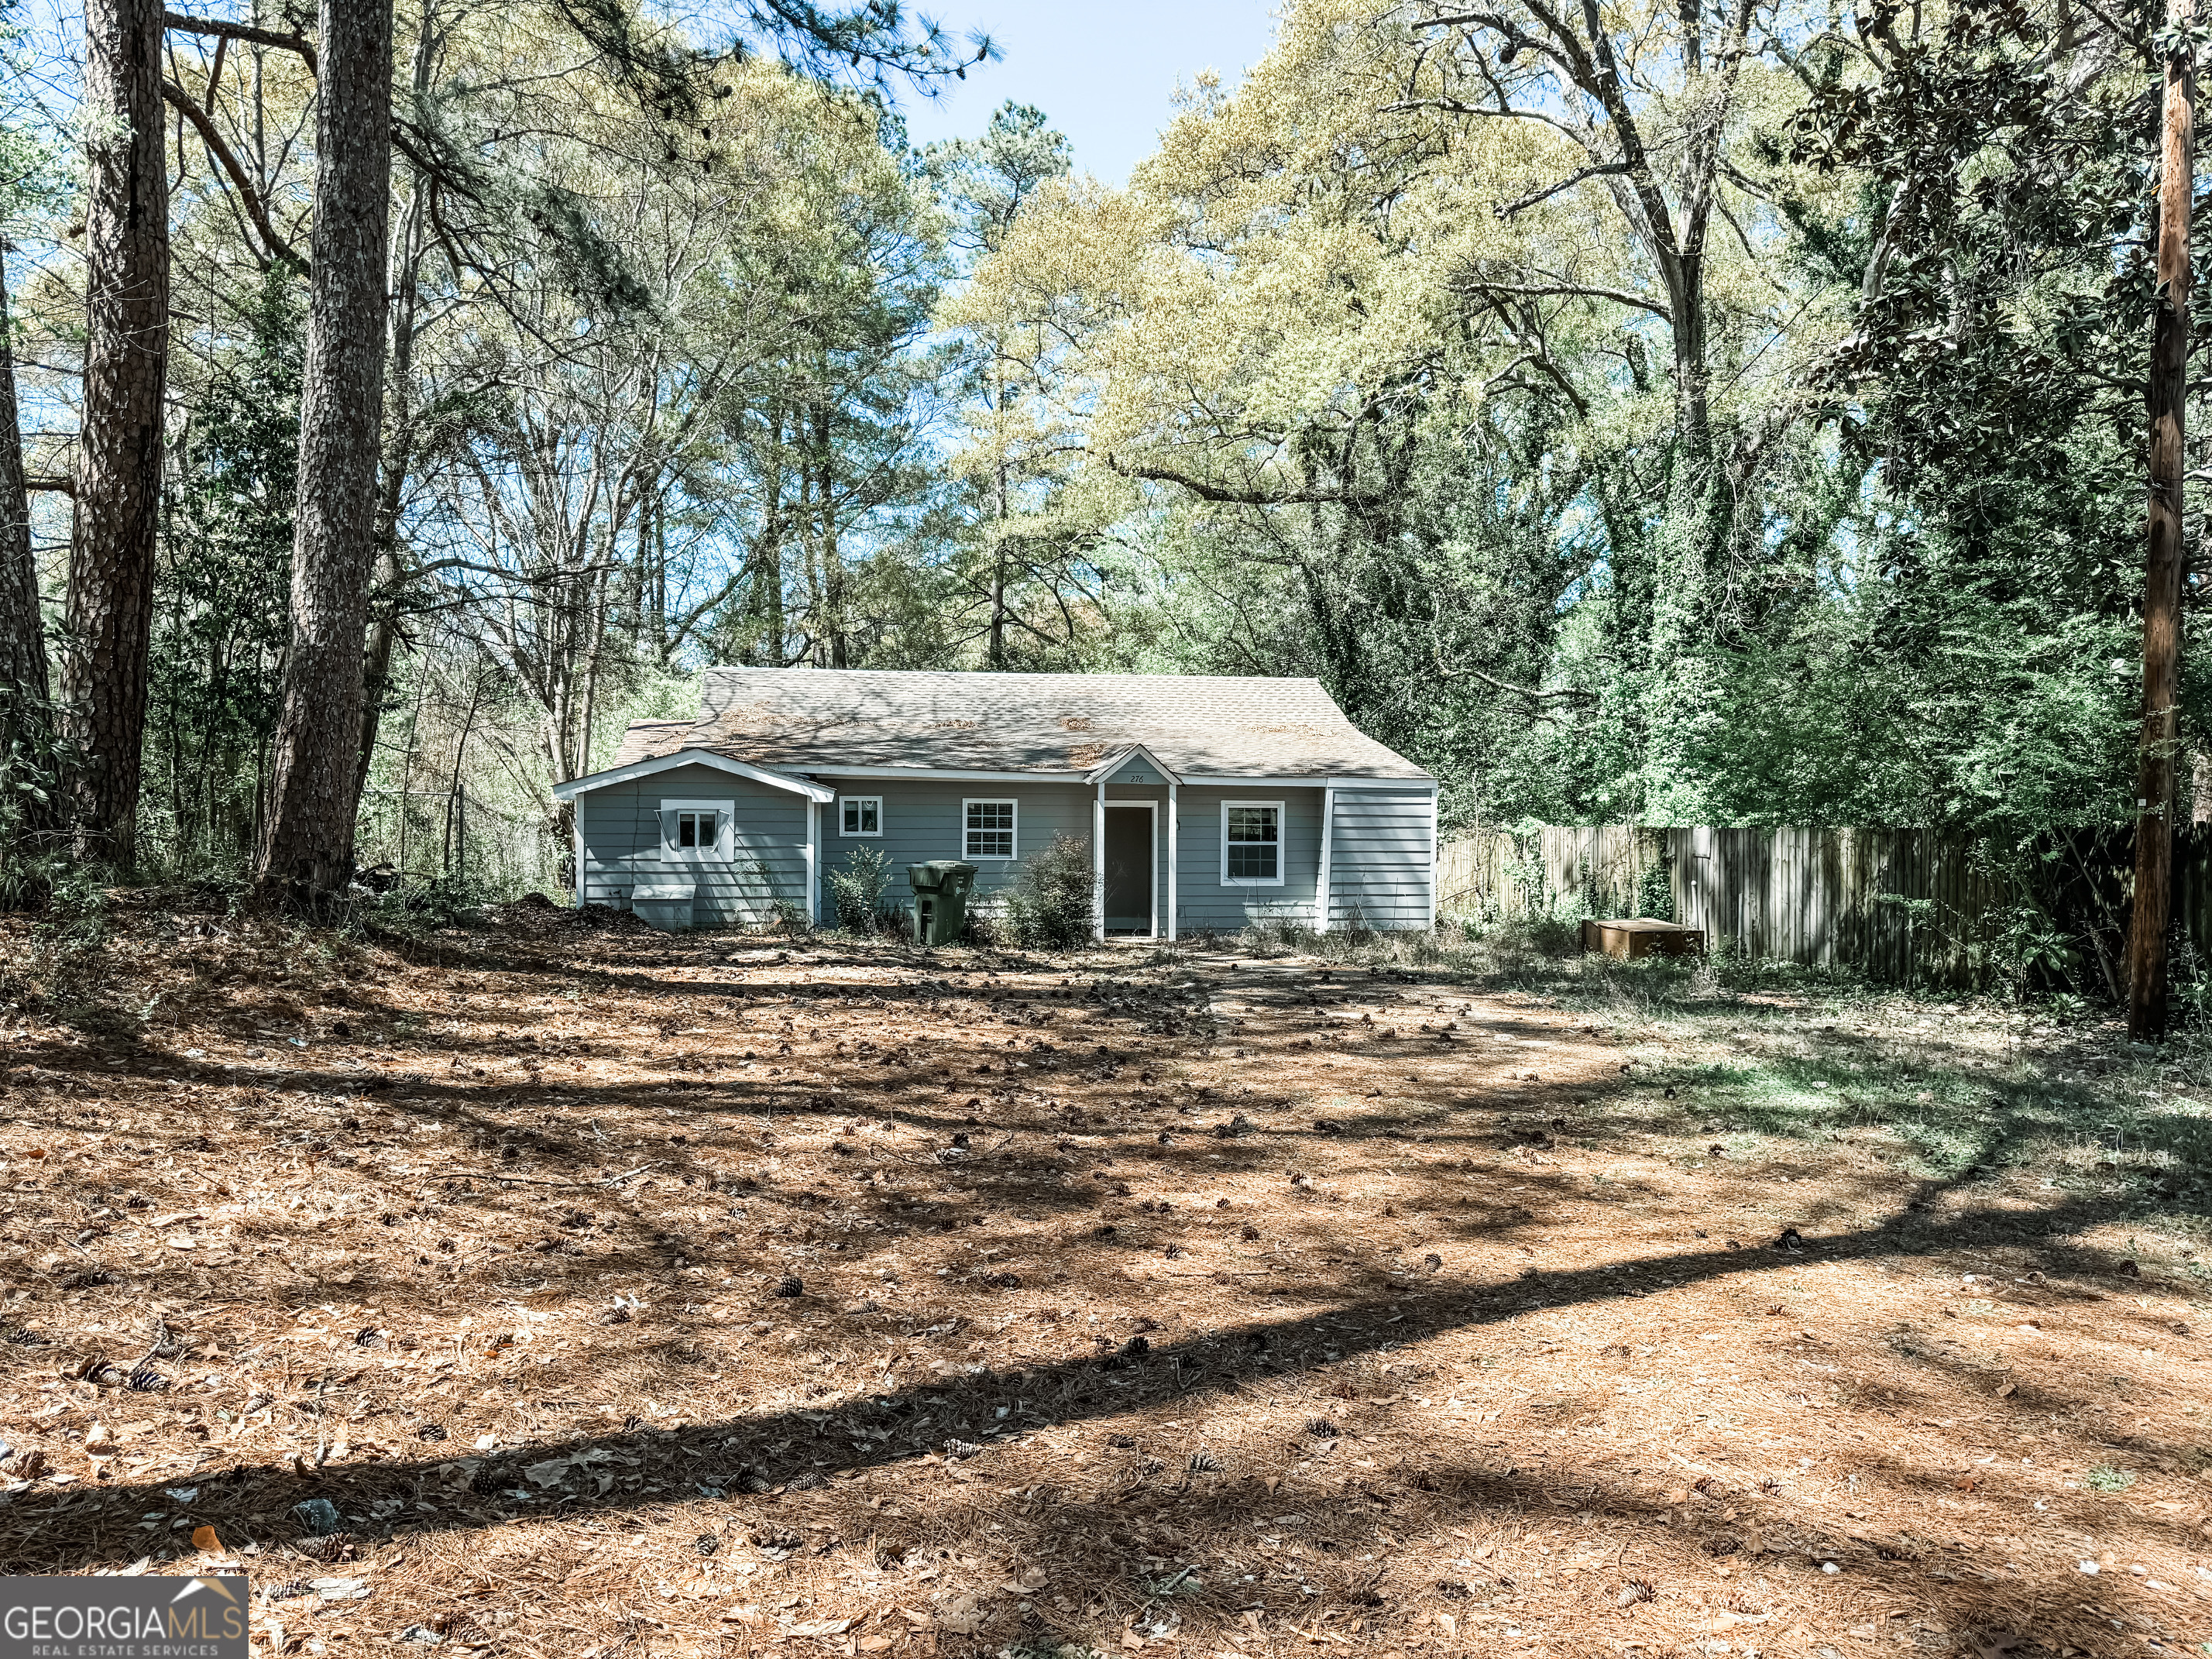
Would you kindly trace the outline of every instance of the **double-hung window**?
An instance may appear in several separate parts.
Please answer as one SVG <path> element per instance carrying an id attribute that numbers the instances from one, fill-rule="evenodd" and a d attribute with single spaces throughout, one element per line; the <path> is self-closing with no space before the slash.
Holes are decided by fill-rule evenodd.
<path id="1" fill-rule="evenodd" d="M 963 802 L 963 828 L 962 858 L 968 860 L 1004 860 L 1016 857 L 1018 803 L 1012 799 L 969 799 Z"/>
<path id="2" fill-rule="evenodd" d="M 882 835 L 883 801 L 881 797 L 864 796 L 845 796 L 839 799 L 841 836 L 876 837 Z"/>
<path id="3" fill-rule="evenodd" d="M 1284 884 L 1282 847 L 1283 803 L 1278 802 L 1231 801 L 1223 805 L 1222 884 L 1225 885 L 1279 885 Z"/>
<path id="4" fill-rule="evenodd" d="M 726 855 L 732 826 L 733 802 L 667 800 L 661 804 L 665 855 L 679 861 L 703 860 Z"/>

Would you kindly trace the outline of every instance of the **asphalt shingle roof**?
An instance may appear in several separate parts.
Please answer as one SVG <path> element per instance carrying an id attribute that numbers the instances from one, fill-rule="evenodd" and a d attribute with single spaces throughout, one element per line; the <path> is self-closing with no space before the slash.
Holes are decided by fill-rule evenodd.
<path id="1" fill-rule="evenodd" d="M 1419 781 L 1430 775 L 1355 728 L 1316 679 L 1245 677 L 1047 674 L 721 668 L 705 671 L 698 720 L 639 722 L 627 732 L 617 766 L 697 747 L 775 769 L 803 773 L 820 766 L 1016 772 L 1087 772 L 1133 744 L 1143 744 L 1164 765 L 1183 775 L 1254 778 L 1348 776 Z"/>

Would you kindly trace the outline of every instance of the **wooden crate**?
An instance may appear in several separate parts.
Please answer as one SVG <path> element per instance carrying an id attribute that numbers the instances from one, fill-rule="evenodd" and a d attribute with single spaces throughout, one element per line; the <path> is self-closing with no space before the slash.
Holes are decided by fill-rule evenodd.
<path id="1" fill-rule="evenodd" d="M 1587 919 L 1582 923 L 1581 941 L 1583 952 L 1600 952 L 1620 960 L 1636 960 L 1655 956 L 1675 957 L 1704 955 L 1707 945 L 1705 930 L 1650 918 L 1608 920 Z"/>

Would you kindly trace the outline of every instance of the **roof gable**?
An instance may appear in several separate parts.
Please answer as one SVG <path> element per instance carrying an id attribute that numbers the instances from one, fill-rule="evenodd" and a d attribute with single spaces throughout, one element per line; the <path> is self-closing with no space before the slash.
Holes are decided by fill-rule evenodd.
<path id="1" fill-rule="evenodd" d="M 1140 744 L 1115 755 L 1091 774 L 1091 781 L 1133 786 L 1182 781 L 1178 775 L 1163 763 L 1147 747 Z"/>
<path id="2" fill-rule="evenodd" d="M 805 780 L 791 777 L 712 750 L 687 744 L 661 754 L 642 756 L 626 761 L 618 755 L 615 767 L 555 785 L 551 792 L 556 799 L 567 800 L 602 787 L 638 780 L 687 765 L 698 764 L 803 795 L 820 804 L 834 800 L 836 791 Z M 664 726 L 672 723 L 654 722 L 651 726 Z"/>

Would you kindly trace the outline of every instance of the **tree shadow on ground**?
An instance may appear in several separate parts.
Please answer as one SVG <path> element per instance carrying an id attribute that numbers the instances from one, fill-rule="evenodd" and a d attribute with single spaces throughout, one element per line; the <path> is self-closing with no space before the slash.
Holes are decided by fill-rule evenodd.
<path id="1" fill-rule="evenodd" d="M 1611 1308 L 1627 1324 L 1654 1291 L 1755 1279 L 1779 1267 L 1997 1249 L 2033 1250 L 2045 1273 L 2034 1305 L 2091 1299 L 2115 1264 L 2068 1236 L 2136 1212 L 2130 1200 L 2077 1192 L 2045 1203 L 2009 1202 L 1968 1176 L 2061 1125 L 2035 1100 L 2021 1121 L 1966 1121 L 1975 1155 L 1956 1175 L 1912 1180 L 1894 1168 L 1839 1176 L 1797 1221 L 1805 1248 L 1648 1249 L 1573 1269 L 1532 1260 L 1515 1279 L 1452 1264 L 1425 1272 L 1359 1236 L 1334 1191 L 1314 1189 L 1243 1257 L 1237 1212 L 1194 1209 L 1180 1194 L 1219 1169 L 1297 1173 L 1327 1143 L 1329 1188 L 1393 1176 L 1400 1204 L 1455 1237 L 1509 1250 L 1593 1200 L 1583 1174 L 1530 1161 L 1571 1133 L 1609 1148 L 1685 1135 L 1712 1107 L 1651 1108 L 1651 1078 L 1567 1079 L 1572 1109 L 1525 1121 L 1565 1093 L 1431 1084 L 1379 1106 L 1330 1109 L 1325 1133 L 1264 1073 L 1291 1035 L 1266 1029 L 1242 1035 L 1260 1077 L 1253 1096 L 1122 1099 L 1081 1127 L 1031 1099 L 989 1101 L 990 1113 L 1022 1120 L 1015 1151 L 945 1145 L 967 1125 L 963 1093 L 911 1098 L 903 1073 L 826 1102 L 802 1081 L 703 1088 L 641 1101 L 640 1085 L 412 1080 L 377 1113 L 514 1139 L 538 1103 L 553 1112 L 527 1139 L 526 1168 L 578 1187 L 528 1187 L 511 1170 L 447 1168 L 421 1176 L 437 1199 L 394 1225 L 394 1240 L 539 1219 L 555 1249 L 456 1282 L 362 1266 L 339 1287 L 307 1267 L 241 1296 L 381 1304 L 380 1340 L 402 1341 L 409 1296 L 550 1297 L 577 1310 L 605 1305 L 610 1279 L 653 1285 L 656 1297 L 586 1370 L 559 1363 L 510 1386 L 554 1419 L 561 1395 L 683 1401 L 701 1368 L 744 1363 L 697 1303 L 756 1299 L 801 1247 L 868 1269 L 948 1227 L 962 1248 L 943 1258 L 963 1319 L 990 1307 L 991 1280 L 1036 1273 L 1030 1261 L 987 1261 L 990 1215 L 1023 1213 L 1058 1229 L 1031 1246 L 1052 1265 L 1023 1292 L 1112 1308 L 1137 1297 L 1127 1269 L 1202 1240 L 1209 1263 L 1248 1261 L 1282 1312 L 1226 1311 L 1201 1330 L 1153 1335 L 1148 1352 L 1090 1352 L 1073 1320 L 1045 1323 L 1024 1362 L 775 1401 L 679 1428 L 556 1421 L 488 1455 L 343 1458 L 319 1468 L 259 1455 L 195 1478 L 196 1497 L 175 1499 L 176 1477 L 0 1499 L 8 1559 L 28 1570 L 76 1570 L 143 1553 L 147 1512 L 277 1542 L 297 1534 L 292 1504 L 328 1496 L 362 1534 L 470 1532 L 531 1516 L 618 1517 L 675 1502 L 716 1502 L 732 1520 L 820 1519 L 839 1536 L 941 1540 L 990 1526 L 1041 1560 L 1081 1535 L 1115 1606 L 1142 1604 L 1153 1574 L 1126 1520 L 1141 1514 L 1221 1551 L 1279 1511 L 1258 1471 L 1329 1471 L 1332 1508 L 1317 1520 L 1350 1542 L 1428 1519 L 1495 1527 L 1506 1516 L 1569 1516 L 1634 1549 L 1716 1551 L 1746 1532 L 1705 1497 L 1680 1503 L 1599 1458 L 1522 1439 L 1522 1468 L 1452 1443 L 1356 1474 L 1304 1430 L 1313 1395 L 1346 1422 L 1388 1419 L 1369 1370 L 1436 1336 L 1498 1327 L 1535 1310 Z M 1266 1406 L 1266 1447 L 1246 1455 L 1177 1443 L 1109 1447 L 1121 1484 L 1110 1496 L 1077 1498 L 1055 1487 L 1051 1441 L 1163 1404 L 1237 1417 L 1285 1396 L 1307 1403 Z M 1979 1616 L 1987 1587 L 1929 1580 L 1895 1545 L 1784 1510 L 1786 1489 L 1741 1501 L 1771 1511 L 1770 1553 L 1808 1574 L 1823 1559 L 1960 1623 Z M 902 1158 L 845 1158 L 826 1150 L 715 1200 L 744 1211 L 745 1238 L 655 1212 L 722 1177 L 715 1156 L 775 1152 L 764 1139 L 871 1118 L 901 1123 L 929 1140 Z M 1987 1374 L 1944 1344 L 1904 1332 L 1891 1349 L 1911 1378 L 1840 1373 L 1838 1385 L 1871 1412 L 1944 1413 L 1986 1395 Z M 756 1300 L 751 1311 L 799 1316 L 800 1340 L 856 1344 L 920 1335 L 939 1291 L 887 1309 Z M 631 1163 L 586 1133 L 588 1121 L 665 1105 L 685 1120 L 652 1147 L 660 1198 L 589 1185 Z M 872 1478 L 947 1455 L 947 1440 L 984 1448 L 941 1464 L 942 1510 L 890 1527 L 866 1507 Z M 2090 1434 L 2087 1377 L 2077 1390 L 2037 1387 L 2017 1407 L 2082 1414 L 2079 1453 L 2185 1464 L 2191 1449 L 2151 1437 Z M 1313 1600 L 1298 1584 L 1260 1576 L 1261 1589 L 1213 1587 L 1194 1602 L 1218 1617 L 1255 1604 L 1289 1616 Z M 1883 1470 L 1897 1488 L 1938 1502 L 1962 1475 L 1948 1460 L 1897 1456 Z M 664 1003 L 724 988 L 647 971 L 611 975 L 608 994 Z M 1299 1569 L 1328 1596 L 1358 1604 L 1365 1565 L 1321 1551 Z M 2170 1338 L 2147 1311 L 2106 1302 L 2116 1340 Z M 582 1243 L 560 1223 L 567 1205 L 633 1222 Z M 281 1258 L 312 1249 L 317 1224 L 280 1219 L 266 1237 Z M 145 1299 L 183 1293 L 191 1277 L 166 1265 L 133 1280 Z M 1127 1079 L 1054 1082 L 1091 1103 L 1128 1094 Z M 690 1261 L 744 1276 L 721 1291 L 672 1276 Z M 2050 1629 L 2089 1647 L 2100 1628 L 2070 1612 Z M 2130 1618 L 2158 1607 L 2125 1585 L 2105 1592 Z M 173 1152 L 191 1144 L 191 1124 L 161 1127 L 155 1143 Z M 2187 1518 L 2148 1517 L 2153 1534 L 2186 1543 Z M 1246 1271 L 1221 1264 L 1193 1273 L 1221 1285 Z M 866 1224 L 839 1231 L 825 1212 L 842 1207 Z M 963 1061 L 992 1051 L 980 1042 L 946 1048 Z M 337 1088 L 346 1074 L 324 1067 L 309 1086 Z M 929 1000 L 870 985 L 903 1009 Z M 78 1055 L 72 1072 L 90 1085 L 103 1073 Z M 1011 1498 L 994 1469 L 1023 1471 Z M 2068 1585 L 2027 1585 L 2049 1603 Z"/>

